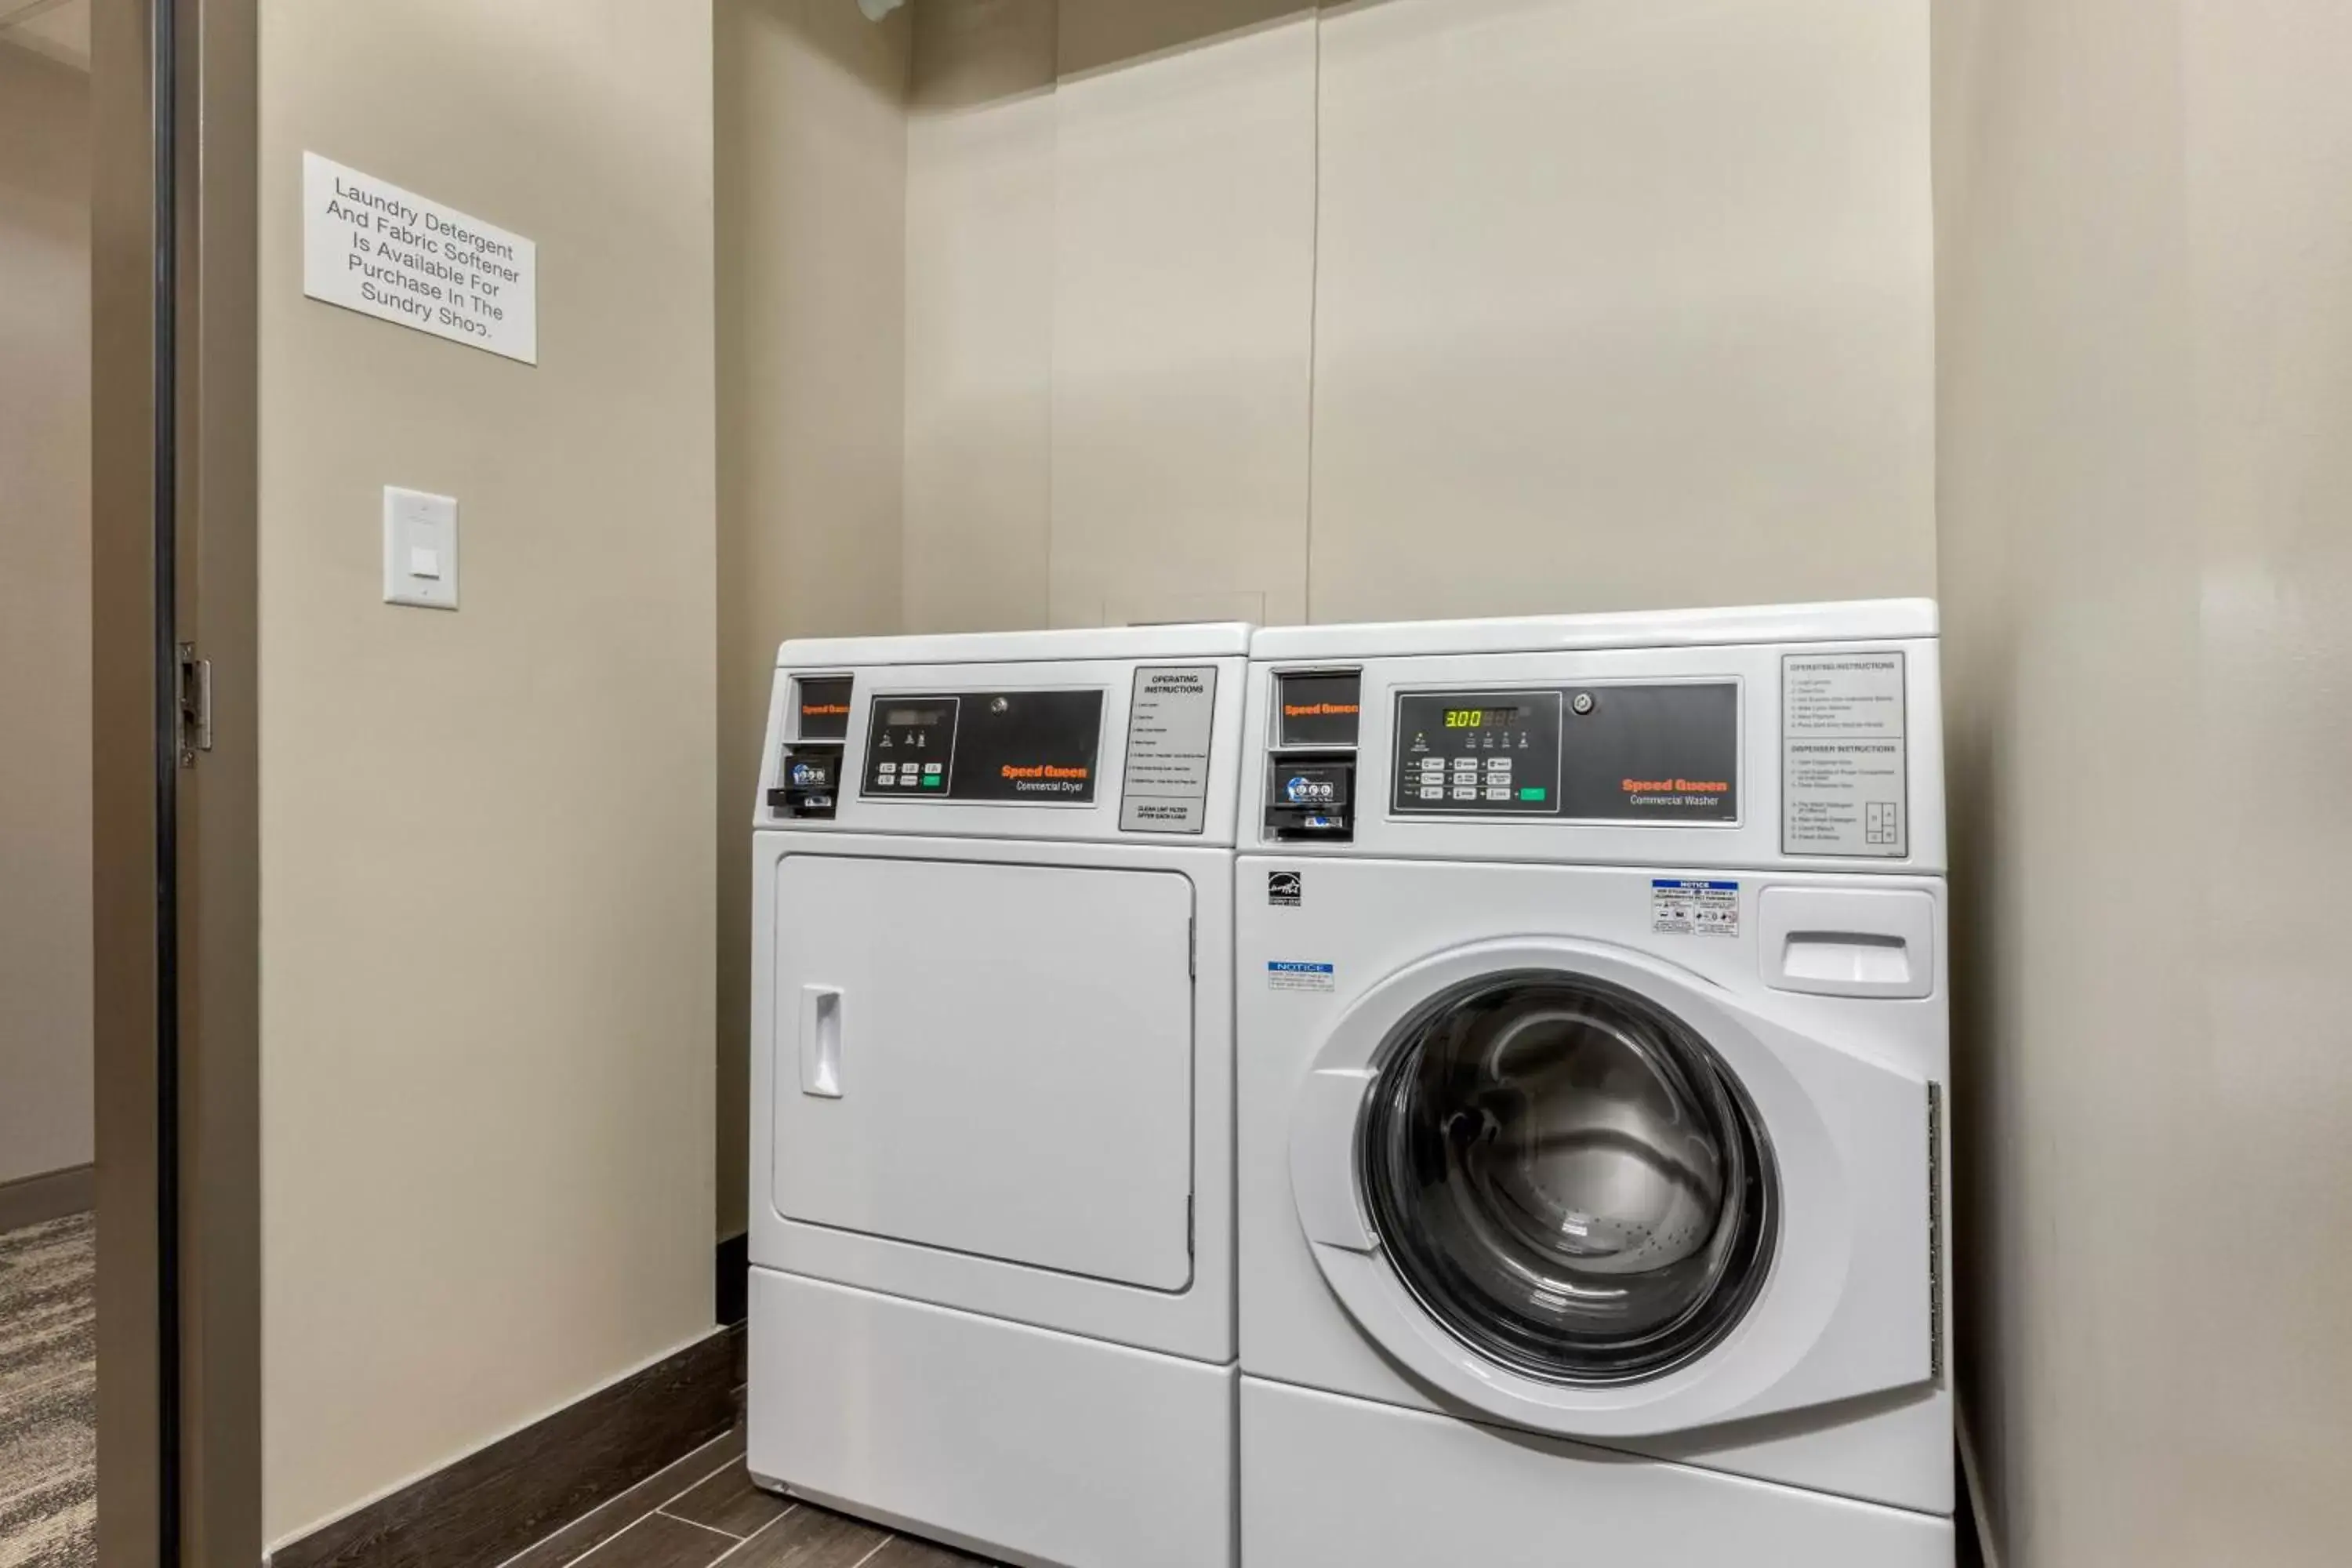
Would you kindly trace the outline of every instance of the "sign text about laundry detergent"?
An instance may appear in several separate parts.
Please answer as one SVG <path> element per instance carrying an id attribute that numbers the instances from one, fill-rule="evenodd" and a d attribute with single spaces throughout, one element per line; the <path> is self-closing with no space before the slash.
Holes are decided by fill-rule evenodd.
<path id="1" fill-rule="evenodd" d="M 536 251 L 532 241 L 308 152 L 304 155 L 304 291 L 307 296 L 528 363 L 536 364 Z"/>

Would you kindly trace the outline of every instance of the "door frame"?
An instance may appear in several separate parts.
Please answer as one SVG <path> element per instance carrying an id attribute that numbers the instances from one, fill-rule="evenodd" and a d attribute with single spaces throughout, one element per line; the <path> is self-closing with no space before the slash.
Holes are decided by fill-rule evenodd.
<path id="1" fill-rule="evenodd" d="M 112 1568 L 260 1562 L 257 468 L 257 30 L 256 0 L 95 0 L 92 9 L 92 738 L 99 1338 L 99 1556 Z M 209 662 L 210 749 L 182 748 L 180 648 Z"/>

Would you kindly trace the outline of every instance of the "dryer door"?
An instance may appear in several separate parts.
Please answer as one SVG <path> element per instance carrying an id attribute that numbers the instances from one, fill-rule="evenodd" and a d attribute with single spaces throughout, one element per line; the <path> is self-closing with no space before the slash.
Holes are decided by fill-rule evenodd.
<path id="1" fill-rule="evenodd" d="M 782 858 L 776 879 L 772 1204 L 783 1216 L 804 1223 L 1150 1289 L 1180 1291 L 1192 1279 L 1192 882 L 1178 872 L 795 853 Z"/>
<path id="2" fill-rule="evenodd" d="M 1717 988 L 1632 954 L 1591 943 L 1533 941 L 1481 944 L 1423 963 L 1373 989 L 1344 1018 L 1311 1073 L 1292 1127 L 1293 1183 L 1302 1221 L 1327 1279 L 1367 1332 L 1431 1384 L 1500 1417 L 1570 1435 L 1609 1436 L 1672 1430 L 1921 1381 L 1932 1375 L 1928 1094 L 1921 1081 L 1792 1035 L 1732 1005 Z"/>

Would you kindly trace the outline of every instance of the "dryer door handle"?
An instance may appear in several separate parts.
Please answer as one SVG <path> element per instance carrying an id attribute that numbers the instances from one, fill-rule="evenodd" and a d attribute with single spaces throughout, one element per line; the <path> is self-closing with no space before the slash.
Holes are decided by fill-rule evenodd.
<path id="1" fill-rule="evenodd" d="M 807 1096 L 838 1099 L 842 1097 L 842 990 L 835 986 L 812 984 L 803 985 L 801 992 L 799 1046 L 802 1092 Z"/>

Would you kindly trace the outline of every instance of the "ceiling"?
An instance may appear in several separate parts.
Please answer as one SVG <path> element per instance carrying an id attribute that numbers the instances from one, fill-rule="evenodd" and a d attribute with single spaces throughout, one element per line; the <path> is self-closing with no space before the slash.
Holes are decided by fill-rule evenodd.
<path id="1" fill-rule="evenodd" d="M 86 70 L 89 64 L 90 0 L 0 0 L 0 42 L 20 46 Z"/>

